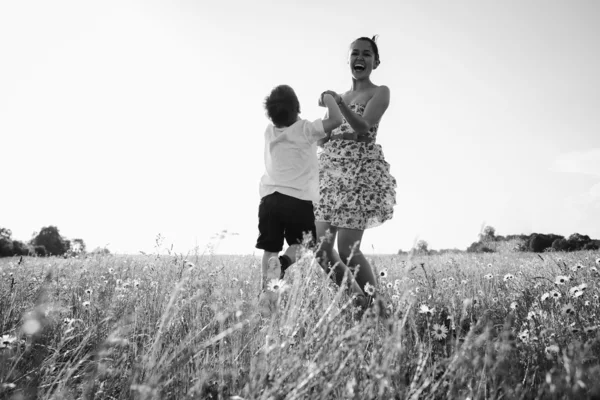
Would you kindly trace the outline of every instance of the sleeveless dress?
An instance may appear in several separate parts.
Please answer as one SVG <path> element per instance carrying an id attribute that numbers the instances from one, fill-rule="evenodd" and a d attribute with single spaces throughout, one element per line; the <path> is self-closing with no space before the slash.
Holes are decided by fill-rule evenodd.
<path id="1" fill-rule="evenodd" d="M 336 227 L 362 230 L 375 227 L 392 218 L 393 214 L 393 208 L 396 204 L 396 180 L 390 173 L 390 165 L 385 161 L 381 146 L 374 142 L 377 134 L 379 124 L 375 124 L 366 135 L 373 141 L 369 143 L 340 139 L 327 141 L 318 155 L 319 165 L 319 202 L 315 208 L 315 221 L 325 221 Z M 338 134 L 355 132 L 344 118 L 342 125 L 332 132 L 332 136 Z M 352 111 L 362 116 L 366 105 L 356 103 L 352 103 L 348 105 Z"/>

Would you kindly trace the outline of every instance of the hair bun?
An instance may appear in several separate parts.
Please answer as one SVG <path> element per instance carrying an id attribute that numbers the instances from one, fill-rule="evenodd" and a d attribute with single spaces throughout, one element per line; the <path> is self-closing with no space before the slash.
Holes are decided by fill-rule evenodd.
<path id="1" fill-rule="evenodd" d="M 373 36 L 371 40 L 376 43 L 379 36 L 378 34 L 377 34 Z"/>

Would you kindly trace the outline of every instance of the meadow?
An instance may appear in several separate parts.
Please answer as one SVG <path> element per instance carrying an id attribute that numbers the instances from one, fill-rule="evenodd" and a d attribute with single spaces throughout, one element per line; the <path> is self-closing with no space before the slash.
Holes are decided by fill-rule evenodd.
<path id="1" fill-rule="evenodd" d="M 359 319 L 349 297 L 338 289 L 315 263 L 312 252 L 306 250 L 297 264 L 290 269 L 280 290 L 277 312 L 269 319 L 256 314 L 261 259 L 254 256 L 238 256 L 157 254 L 132 256 L 92 255 L 76 258 L 0 258 L 0 399 L 434 399 L 573 399 L 600 398 L 600 346 L 598 333 L 600 252 L 542 253 L 506 252 L 479 254 L 462 253 L 431 256 L 368 256 L 378 274 L 377 304 Z"/>

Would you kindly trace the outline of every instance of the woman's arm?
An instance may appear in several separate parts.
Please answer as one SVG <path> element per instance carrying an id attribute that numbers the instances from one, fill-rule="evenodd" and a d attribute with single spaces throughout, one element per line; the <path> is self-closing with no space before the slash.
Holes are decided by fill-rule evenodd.
<path id="1" fill-rule="evenodd" d="M 351 110 L 345 102 L 342 102 L 339 107 L 342 114 L 355 132 L 362 135 L 367 134 L 371 127 L 378 123 L 389 106 L 390 96 L 390 89 L 386 86 L 380 86 L 377 89 L 373 97 L 368 102 L 362 117 Z"/>

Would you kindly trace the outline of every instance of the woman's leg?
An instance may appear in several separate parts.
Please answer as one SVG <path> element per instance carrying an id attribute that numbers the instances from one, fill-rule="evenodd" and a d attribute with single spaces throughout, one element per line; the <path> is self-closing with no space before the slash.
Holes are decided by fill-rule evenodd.
<path id="1" fill-rule="evenodd" d="M 367 282 L 375 288 L 376 288 L 376 280 L 372 268 L 363 254 L 360 249 L 360 245 L 364 231 L 363 230 L 343 228 L 339 228 L 338 245 L 339 254 L 342 260 L 352 269 L 358 267 L 358 271 L 356 274 L 356 280 L 363 292 Z"/>
<path id="2" fill-rule="evenodd" d="M 365 295 L 354 279 L 351 272 L 341 259 L 333 247 L 336 238 L 337 228 L 326 222 L 320 221 L 316 221 L 317 239 L 317 258 L 320 264 L 326 273 L 330 273 L 330 267 L 334 267 L 335 269 L 332 277 L 338 286 L 341 286 L 344 276 L 348 272 L 349 274 L 348 283 L 348 288 L 351 294 Z"/>

